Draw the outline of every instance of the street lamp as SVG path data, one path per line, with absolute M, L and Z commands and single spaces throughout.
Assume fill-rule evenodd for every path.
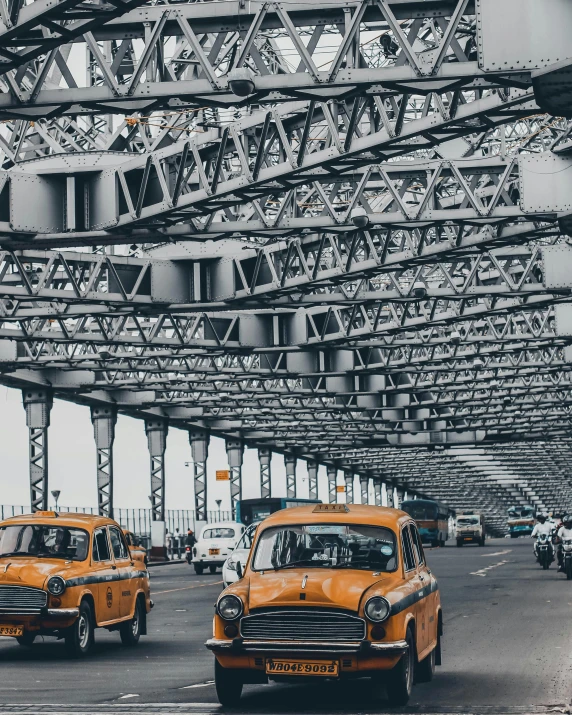
M 61 492 L 61 490 L 53 490 L 52 489 L 51 494 L 55 501 L 55 508 L 57 512 L 58 506 L 58 502 Z

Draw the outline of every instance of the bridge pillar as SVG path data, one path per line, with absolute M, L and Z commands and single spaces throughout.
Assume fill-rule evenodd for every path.
M 233 516 L 236 517 L 237 503 L 242 497 L 242 471 L 244 448 L 243 442 L 239 439 L 226 439 L 226 449 L 230 472 L 231 505 Z
M 382 483 L 380 479 L 374 479 L 374 487 L 375 501 L 375 505 L 382 506 Z
M 158 418 L 144 421 L 150 456 L 151 488 L 151 499 L 152 521 L 165 522 L 165 458 L 166 440 L 168 432 L 168 423 L 165 419 Z
M 53 395 L 47 388 L 22 390 L 23 403 L 26 413 L 26 421 L 29 431 L 29 456 L 30 496 L 31 508 L 33 512 L 48 509 L 48 430 L 50 423 L 50 413 L 53 402 Z
M 359 477 L 361 497 L 361 504 L 369 504 L 369 478 L 365 475 L 360 475 Z
M 271 465 L 272 453 L 270 449 L 265 447 L 258 448 L 258 456 L 260 467 L 260 490 L 262 498 L 266 498 L 271 496 Z
M 115 437 L 115 428 L 117 420 L 117 408 L 112 405 L 107 406 L 91 406 L 90 411 L 96 448 L 98 514 L 113 519 L 113 483 L 114 479 L 113 460 L 113 445 Z
M 393 490 L 394 494 L 394 508 L 400 508 L 401 503 L 403 500 L 403 494 L 402 490 L 401 490 L 396 487 L 395 486 Z
M 307 460 L 307 466 L 309 485 L 309 499 L 318 499 L 318 465 L 316 461 L 312 460 Z
M 327 465 L 328 492 L 329 503 L 337 503 L 337 491 L 336 487 L 337 473 L 337 469 L 335 465 Z
M 297 497 L 296 474 L 297 458 L 294 454 L 284 454 L 284 460 L 286 472 L 287 497 L 292 498 Z
M 344 476 L 346 496 L 346 504 L 354 504 L 354 477 L 353 472 L 344 471 Z
M 197 431 L 189 432 L 189 437 L 192 453 L 194 476 L 195 510 L 195 517 L 197 522 L 207 522 L 207 464 L 210 435 L 206 430 L 199 430 Z
M 385 482 L 383 484 L 383 493 L 382 491 L 384 502 L 384 506 L 393 507 L 393 492 L 391 487 L 392 486 Z

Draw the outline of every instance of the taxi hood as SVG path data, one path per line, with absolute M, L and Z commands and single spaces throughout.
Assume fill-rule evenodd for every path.
M 72 573 L 78 567 L 78 562 L 69 563 L 62 559 L 56 559 L 24 557 L 2 557 L 0 561 L 0 585 L 19 585 L 40 588 L 44 588 L 46 580 L 50 577 L 57 574 L 66 579 L 71 577 Z
M 357 611 L 364 592 L 380 582 L 388 579 L 390 575 L 350 569 L 290 568 L 274 571 L 256 572 L 250 574 L 249 593 L 249 610 L 265 607 L 301 605 L 301 594 L 305 596 L 304 606 L 325 606 L 342 608 Z M 301 586 L 305 578 L 305 586 Z

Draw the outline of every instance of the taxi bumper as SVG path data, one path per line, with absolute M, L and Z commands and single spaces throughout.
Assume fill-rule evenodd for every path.
M 0 619 L 7 618 L 11 620 L 15 617 L 35 620 L 56 620 L 60 621 L 74 619 L 79 616 L 79 608 L 48 608 L 36 609 L 0 608 Z
M 264 652 L 273 654 L 298 653 L 307 652 L 313 654 L 340 654 L 349 653 L 365 655 L 400 655 L 407 651 L 408 645 L 406 640 L 387 642 L 355 641 L 342 642 L 316 641 L 271 641 L 249 640 L 238 638 L 230 640 L 211 638 L 204 643 L 206 647 L 216 652 L 240 653 Z

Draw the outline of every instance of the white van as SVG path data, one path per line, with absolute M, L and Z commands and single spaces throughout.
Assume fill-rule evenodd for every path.
M 193 549 L 193 555 L 192 562 L 195 572 L 200 575 L 207 566 L 212 574 L 216 573 L 217 568 L 222 566 L 235 547 L 246 527 L 238 522 L 214 522 L 206 525 L 202 530 L 199 538 Z
M 458 513 L 456 521 L 456 537 L 457 547 L 461 547 L 465 543 L 476 543 L 481 546 L 485 546 L 485 530 L 484 515 L 476 513 Z

